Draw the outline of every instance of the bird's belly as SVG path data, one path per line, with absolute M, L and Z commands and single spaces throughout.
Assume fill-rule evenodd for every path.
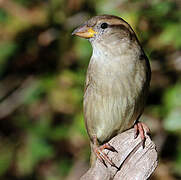
M 106 92 L 108 93 L 102 93 L 100 90 L 100 93 L 95 89 L 93 87 L 89 86 L 86 91 L 84 97 L 84 116 L 88 133 L 91 139 L 95 135 L 100 142 L 103 142 L 109 139 L 119 132 L 121 132 L 131 127 L 133 124 L 134 119 L 132 118 L 134 114 L 135 107 L 135 100 L 132 95 L 132 93 L 130 97 L 130 92 L 124 93 L 117 88 L 115 88 L 116 91 L 111 90 L 107 89 Z

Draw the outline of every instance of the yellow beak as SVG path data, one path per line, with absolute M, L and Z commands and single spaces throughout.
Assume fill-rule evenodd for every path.
M 72 35 L 74 35 L 84 38 L 88 38 L 86 39 L 94 37 L 96 33 L 97 35 L 97 32 L 92 29 L 93 28 L 86 26 L 88 25 L 84 25 L 79 27 L 73 31 Z

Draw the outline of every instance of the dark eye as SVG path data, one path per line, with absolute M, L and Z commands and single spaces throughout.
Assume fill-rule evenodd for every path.
M 108 24 L 106 23 L 102 23 L 101 26 L 102 29 L 106 29 L 108 26 Z

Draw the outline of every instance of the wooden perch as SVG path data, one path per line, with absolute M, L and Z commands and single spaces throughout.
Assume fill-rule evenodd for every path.
M 156 146 L 155 145 L 148 135 L 146 135 L 146 140 L 144 149 L 143 149 L 140 136 L 138 136 L 135 140 L 134 137 L 134 129 L 131 129 L 118 135 L 110 140 L 109 142 L 118 152 L 118 153 L 105 150 L 105 151 L 108 155 L 109 158 L 115 163 L 118 168 L 119 166 L 119 170 L 114 167 L 112 167 L 108 164 L 107 163 L 107 168 L 98 160 L 96 161 L 95 166 L 90 168 L 81 178 L 81 180 L 144 180 L 148 179 L 153 172 L 156 168 L 158 163 L 157 156 Z

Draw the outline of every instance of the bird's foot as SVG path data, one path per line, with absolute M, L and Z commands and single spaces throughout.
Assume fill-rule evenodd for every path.
M 96 156 L 107 168 L 107 166 L 105 162 L 109 163 L 110 165 L 117 168 L 118 170 L 118 167 L 113 163 L 111 159 L 110 160 L 106 153 L 103 152 L 104 148 L 105 149 L 109 150 L 113 152 L 117 152 L 117 150 L 112 146 L 108 143 L 106 143 L 100 146 L 97 145 L 97 143 L 94 143 L 94 145 L 93 149 Z
M 139 134 L 140 134 L 142 142 L 142 146 L 144 149 L 146 137 L 145 135 L 150 133 L 150 130 L 146 124 L 142 122 L 136 122 L 134 126 L 134 138 L 137 138 Z

